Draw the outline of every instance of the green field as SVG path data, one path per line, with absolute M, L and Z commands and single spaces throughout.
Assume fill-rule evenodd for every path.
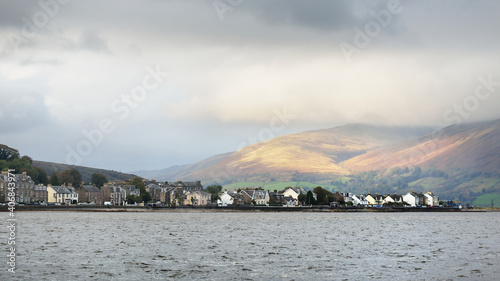
M 497 185 L 500 181 L 500 179 L 496 178 L 491 178 L 479 177 L 464 183 L 458 186 L 459 187 L 469 188 L 467 189 L 471 191 L 478 193 L 483 192 L 483 188 L 486 192 L 490 191 L 490 192 L 494 190 L 487 190 Z
M 496 192 L 497 193 L 493 193 L 483 194 L 477 197 L 476 200 L 474 200 L 472 204 L 476 206 L 487 207 L 491 207 L 491 203 L 493 199 L 494 208 L 495 207 L 500 207 L 500 193 Z
M 268 183 L 258 182 L 240 182 L 236 183 L 233 183 L 222 186 L 228 190 L 232 190 L 240 188 L 257 187 L 261 187 L 266 190 L 272 191 L 277 190 L 279 191 L 291 186 L 292 187 L 300 187 L 312 189 L 318 186 L 321 186 L 326 189 L 330 190 L 333 186 L 317 184 L 318 183 L 302 182 L 272 182 Z

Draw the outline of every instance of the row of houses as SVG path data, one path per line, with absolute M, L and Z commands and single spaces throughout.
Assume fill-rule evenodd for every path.
M 412 191 L 413 192 L 408 191 L 405 195 L 392 194 L 382 195 L 375 194 L 359 195 L 355 195 L 351 193 L 342 193 L 345 202 L 352 202 L 353 205 L 358 206 L 372 206 L 395 205 L 407 205 L 413 207 L 422 206 L 424 205 L 433 207 L 434 206 L 439 206 L 439 198 L 431 192 L 429 191 L 425 193 L 419 193 Z
M 76 188 L 69 186 L 36 185 L 34 181 L 24 172 L 21 174 L 9 174 L 3 171 L 0 175 L 0 202 L 9 202 L 9 195 L 8 182 L 14 183 L 15 195 L 15 199 L 17 203 L 26 204 L 40 202 L 38 203 L 71 204 L 86 203 L 98 205 L 126 205 L 128 195 L 141 196 L 141 192 L 136 186 L 117 181 L 113 183 L 106 184 L 100 189 L 92 185 L 86 185 Z M 211 195 L 203 191 L 203 186 L 200 181 L 190 182 L 176 181 L 178 182 L 161 182 L 149 181 L 146 186 L 146 191 L 150 193 L 153 202 L 158 202 L 170 204 L 174 201 L 179 204 L 186 204 L 207 205 Z
M 47 187 L 43 185 L 35 185 L 34 181 L 24 172 L 21 174 L 9 174 L 6 172 L 2 172 L 0 175 L 0 200 L 8 203 L 9 194 L 8 183 L 14 183 L 16 197 L 16 202 L 22 203 L 39 202 L 47 202 L 48 196 L 47 191 Z
M 151 202 L 169 205 L 174 204 L 187 204 L 189 201 L 189 205 L 207 205 L 211 195 L 203 191 L 203 186 L 200 181 L 190 182 L 176 181 L 178 182 L 161 182 L 151 181 L 146 183 L 145 190 L 151 195 Z M 136 197 L 141 195 L 141 191 L 133 185 L 129 185 L 122 183 L 116 182 L 112 184 L 106 184 L 100 189 L 93 186 L 84 186 L 79 190 L 80 198 L 80 202 L 93 203 L 97 205 L 111 205 L 120 206 L 127 205 L 129 195 Z
M 299 196 L 308 192 L 300 187 L 295 188 L 289 187 L 281 191 L 272 192 L 258 188 L 252 188 L 239 191 L 227 191 L 220 193 L 217 202 L 212 202 L 211 194 L 203 191 L 203 186 L 200 181 L 190 182 L 179 181 L 175 182 L 157 182 L 153 180 L 146 183 L 146 190 L 151 195 L 151 202 L 168 205 L 184 205 L 203 206 L 217 204 L 218 206 L 239 205 L 277 205 L 296 206 L 300 205 Z M 34 181 L 25 173 L 13 175 L 16 193 L 16 203 L 31 203 L 38 202 L 60 204 L 75 204 L 84 202 L 89 204 L 102 205 L 127 205 L 127 199 L 130 195 L 135 196 L 141 196 L 140 190 L 133 185 L 128 185 L 122 182 L 117 182 L 106 184 L 100 189 L 92 185 L 84 185 L 78 188 L 69 186 L 35 185 Z M 407 205 L 414 207 L 422 205 L 433 206 L 439 206 L 439 198 L 431 192 L 421 193 L 409 192 L 403 195 L 391 194 L 384 195 L 372 194 L 357 195 L 350 193 L 341 193 L 345 202 L 357 206 Z M 7 172 L 1 172 L 0 177 L 0 201 L 8 202 L 8 191 L 7 187 L 9 180 Z M 312 193 L 316 200 L 316 194 Z
M 295 188 L 289 187 L 282 191 L 275 190 L 272 192 L 266 190 L 256 189 L 241 190 L 240 192 L 234 191 L 224 191 L 224 193 L 220 194 L 217 204 L 223 207 L 230 205 L 277 205 L 296 206 L 300 205 L 299 198 L 299 194 L 307 194 L 307 191 L 299 187 Z
M 219 195 L 218 206 L 239 205 L 247 204 L 262 205 L 276 204 L 278 205 L 295 206 L 300 205 L 299 194 L 306 194 L 306 190 L 299 188 L 291 188 L 291 187 L 279 192 L 269 192 L 265 190 L 242 190 L 241 192 L 227 191 Z M 398 205 L 415 207 L 424 205 L 429 206 L 439 206 L 439 198 L 429 191 L 424 193 L 409 192 L 403 195 L 392 194 L 383 195 L 373 194 L 357 195 L 350 193 L 340 193 L 343 197 L 345 203 L 351 202 L 355 206 L 371 206 Z M 313 193 L 313 197 L 317 199 L 316 194 Z

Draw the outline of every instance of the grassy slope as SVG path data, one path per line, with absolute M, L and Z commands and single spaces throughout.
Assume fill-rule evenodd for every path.
M 458 188 L 465 188 L 472 192 L 479 193 L 483 191 L 483 189 L 486 191 L 491 188 L 498 184 L 500 184 L 500 179 L 498 178 L 488 178 L 480 177 L 464 183 L 458 186 Z
M 477 197 L 476 200 L 473 201 L 473 205 L 484 207 L 489 207 L 491 206 L 491 202 L 493 199 L 493 203 L 495 207 L 499 207 L 500 205 L 500 192 L 495 192 L 497 193 L 493 193 L 483 194 Z

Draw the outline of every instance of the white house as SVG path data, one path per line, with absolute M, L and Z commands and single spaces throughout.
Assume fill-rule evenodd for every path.
M 383 202 L 382 200 L 383 205 L 391 203 L 402 203 L 403 201 L 403 199 L 401 195 L 393 194 L 395 195 L 388 195 L 384 197 Z
M 292 187 L 288 188 L 283 192 L 283 196 L 286 197 L 290 196 L 297 200 L 298 200 L 298 196 L 301 194 L 306 194 L 306 192 L 300 188 L 290 188 Z
M 354 206 L 367 206 L 369 204 L 367 199 L 366 199 L 364 195 L 358 195 L 360 196 L 354 195 L 351 196 L 352 200 Z
M 78 202 L 78 194 L 75 188 L 73 187 L 66 187 L 70 193 L 70 204 L 77 204 Z
M 343 194 L 344 200 L 345 203 L 352 202 L 353 202 L 353 197 L 352 199 L 353 194 L 351 193 L 341 193 L 342 196 Z
M 219 196 L 221 198 L 219 199 L 218 200 L 218 206 L 221 206 L 226 207 L 227 205 L 231 205 L 234 203 L 234 199 L 232 195 L 230 195 L 227 191 L 223 191 L 225 192 Z
M 403 201 L 407 203 L 412 207 L 415 207 L 419 205 L 424 202 L 420 202 L 419 198 L 417 194 L 418 193 L 412 192 L 407 192 L 407 194 L 403 195 Z
M 432 207 L 433 206 L 439 206 L 439 198 L 432 193 L 432 192 L 429 191 L 424 194 L 425 198 L 425 204 Z

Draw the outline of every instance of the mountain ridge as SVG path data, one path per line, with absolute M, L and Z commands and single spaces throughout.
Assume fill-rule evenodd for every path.
M 315 130 L 277 137 L 263 142 L 250 145 L 223 158 L 213 165 L 199 169 L 189 174 L 185 174 L 190 180 L 199 179 L 211 182 L 227 182 L 245 180 L 261 181 L 266 178 L 270 179 L 288 181 L 296 173 L 319 174 L 328 174 L 336 176 L 347 175 L 350 171 L 339 165 L 342 161 L 365 153 L 370 150 L 430 132 L 433 128 L 425 127 L 400 127 L 378 126 L 359 124 L 348 124 L 326 129 Z
M 323 180 L 348 175 L 356 172 L 389 169 L 395 167 L 414 167 L 418 166 L 444 170 L 457 169 L 475 169 L 483 171 L 500 171 L 500 163 L 495 159 L 500 159 L 500 119 L 491 121 L 454 125 L 439 129 L 428 127 L 398 127 L 349 124 L 326 129 L 313 130 L 277 137 L 270 140 L 245 147 L 236 152 L 223 154 L 209 165 L 195 165 L 197 169 L 185 167 L 182 176 L 190 180 L 200 180 L 210 183 L 228 183 L 242 181 L 264 182 L 269 181 L 290 181 L 294 179 Z

